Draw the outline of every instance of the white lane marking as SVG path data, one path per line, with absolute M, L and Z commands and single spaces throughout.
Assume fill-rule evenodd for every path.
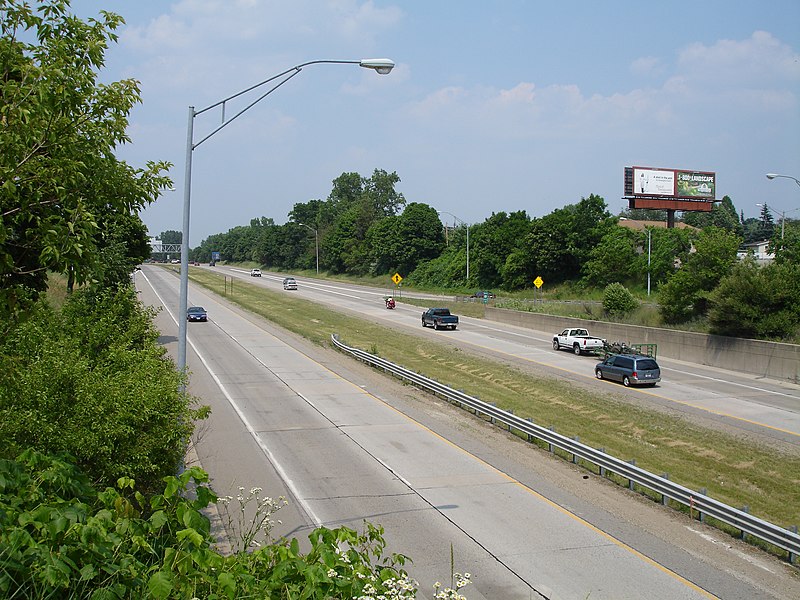
M 709 542 L 717 546 L 721 546 L 735 554 L 744 560 L 770 573 L 776 573 L 767 564 L 753 556 L 747 554 L 737 549 L 732 545 L 726 542 L 718 540 L 713 536 L 693 528 L 690 526 L 686 526 L 688 530 Z
M 281 477 L 303 509 L 311 518 L 317 527 L 321 526 L 322 522 L 310 506 L 303 498 L 298 489 L 284 468 L 260 437 L 255 429 L 250 423 L 243 411 L 232 397 L 204 357 L 189 338 L 187 332 L 187 341 L 232 407 L 239 417 L 249 433 Z M 177 321 L 172 312 L 151 283 L 145 276 L 147 282 L 176 325 Z

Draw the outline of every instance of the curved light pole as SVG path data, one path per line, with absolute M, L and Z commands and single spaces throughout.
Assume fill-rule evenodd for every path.
M 437 211 L 437 215 L 446 214 L 452 217 L 456 220 L 461 222 L 466 228 L 466 273 L 467 285 L 469 282 L 469 278 L 470 270 L 469 266 L 470 264 L 469 260 L 470 256 L 469 245 L 469 237 L 470 225 L 458 217 L 453 214 L 449 212 L 443 211 Z
M 179 308 L 178 370 L 185 372 L 186 362 L 187 312 L 188 292 L 188 262 L 192 156 L 193 150 L 299 73 L 306 66 L 317 64 L 353 64 L 373 70 L 380 74 L 388 74 L 396 64 L 390 59 L 383 58 L 379 59 L 345 60 L 314 60 L 297 65 L 200 110 L 195 110 L 194 106 L 189 106 L 187 133 L 184 190 L 183 223 L 182 230 Z M 195 144 L 193 133 L 194 117 L 220 106 L 222 113 L 222 123 Z M 240 96 L 277 80 L 279 80 L 265 92 L 233 116 L 226 120 L 225 113 L 226 103 Z
M 319 254 L 318 235 L 318 231 L 317 229 L 303 223 L 297 223 L 297 224 L 307 228 L 314 232 L 315 238 L 316 260 L 316 273 L 319 277 Z
M 767 172 L 766 177 L 771 180 L 777 178 L 785 178 L 790 179 L 794 181 L 800 186 L 800 181 L 799 179 L 792 176 L 772 173 L 768 173 Z

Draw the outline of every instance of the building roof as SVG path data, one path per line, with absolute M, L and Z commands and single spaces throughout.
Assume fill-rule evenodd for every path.
M 638 231 L 644 231 L 647 227 L 656 228 L 666 228 L 667 224 L 666 221 L 659 221 L 637 220 L 629 219 L 621 217 L 618 224 L 623 227 Z M 697 229 L 694 227 L 682 222 L 675 222 L 675 228 L 682 229 Z

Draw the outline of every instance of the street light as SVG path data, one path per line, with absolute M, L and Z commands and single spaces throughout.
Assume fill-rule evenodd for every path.
M 437 211 L 437 215 L 446 214 L 452 217 L 466 226 L 466 275 L 467 283 L 469 283 L 469 259 L 470 255 L 469 246 L 469 236 L 470 226 L 465 222 L 461 219 L 453 214 L 445 211 Z
M 794 181 L 800 186 L 800 181 L 799 179 L 792 176 L 772 173 L 768 173 L 767 172 L 766 177 L 771 180 L 777 178 L 785 178 L 790 179 Z
M 647 234 L 648 245 L 647 280 L 647 296 L 650 297 L 651 287 L 651 235 L 652 229 L 649 227 L 644 227 Z
M 373 70 L 382 75 L 388 74 L 396 65 L 391 59 L 381 58 L 379 59 L 345 60 L 314 60 L 297 65 L 200 110 L 196 111 L 193 106 L 189 106 L 187 133 L 184 187 L 184 198 L 181 255 L 181 264 L 179 306 L 178 368 L 180 372 L 185 372 L 186 362 L 187 313 L 188 291 L 188 262 L 192 156 L 193 150 L 299 73 L 306 66 L 317 64 L 354 64 Z M 195 117 L 216 107 L 222 107 L 222 123 L 195 144 L 193 130 Z M 277 80 L 279 80 L 269 89 L 229 119 L 225 118 L 225 108 L 227 102 Z
M 318 230 L 310 226 L 303 223 L 297 223 L 297 224 L 307 228 L 315 233 L 315 238 L 316 260 L 316 273 L 319 277 L 319 255 L 318 234 Z
M 787 211 L 776 211 L 781 217 L 781 240 L 783 241 L 784 237 L 785 225 L 785 218 L 787 212 L 793 212 L 800 209 L 800 207 L 796 209 L 791 209 Z M 768 207 L 766 203 L 763 204 L 759 203 L 755 205 L 763 208 L 768 209 Z

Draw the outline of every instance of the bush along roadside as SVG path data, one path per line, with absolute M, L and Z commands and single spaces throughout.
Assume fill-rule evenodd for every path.
M 0 460 L 0 595 L 5 598 L 153 598 L 157 599 L 266 597 L 275 599 L 306 598 L 311 600 L 391 597 L 405 600 L 416 596 L 417 586 L 402 568 L 408 558 L 400 554 L 385 555 L 384 529 L 365 522 L 363 533 L 344 527 L 335 529 L 317 528 L 310 533 L 311 550 L 301 554 L 297 539 L 269 543 L 256 549 L 243 548 L 225 557 L 214 549 L 209 521 L 203 511 L 219 500 L 208 485 L 208 475 L 196 466 L 164 480 L 163 493 L 146 496 L 137 491 L 134 480 L 121 477 L 116 486 L 98 490 L 67 456 L 53 457 L 31 450 L 22 453 L 16 460 Z M 464 598 L 454 588 L 436 589 L 437 598 Z M 259 524 L 269 523 L 278 505 L 268 502 Z M 458 589 L 466 584 L 459 576 Z

